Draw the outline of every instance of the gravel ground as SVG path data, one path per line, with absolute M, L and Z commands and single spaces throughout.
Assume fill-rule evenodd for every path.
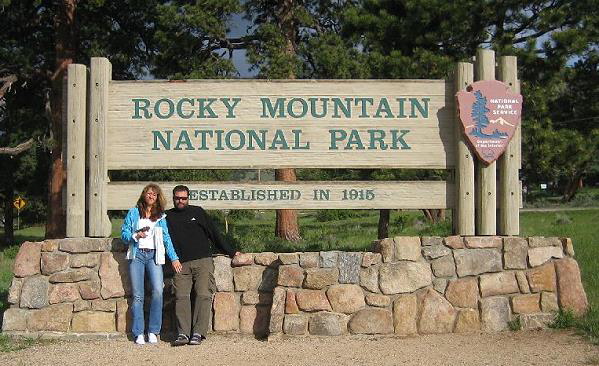
M 93 341 L 62 341 L 33 347 L 20 351 L 0 354 L 0 365 L 166 365 L 170 364 L 185 365 L 336 365 L 522 365 L 599 365 L 599 348 L 571 332 L 557 331 L 536 331 L 532 332 L 505 332 L 493 334 L 449 335 L 434 335 L 405 338 L 376 336 L 309 337 L 272 337 L 266 341 L 257 340 L 251 337 L 235 335 L 213 335 L 199 346 L 172 347 L 166 342 L 161 342 L 157 345 L 138 346 L 127 340 Z

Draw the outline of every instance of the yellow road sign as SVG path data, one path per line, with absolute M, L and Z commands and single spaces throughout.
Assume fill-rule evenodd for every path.
M 20 211 L 21 210 L 25 207 L 27 203 L 24 199 L 19 196 L 13 202 L 14 207 L 18 210 Z

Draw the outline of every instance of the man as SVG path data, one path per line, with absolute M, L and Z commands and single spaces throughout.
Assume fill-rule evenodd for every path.
M 204 210 L 198 206 L 189 205 L 189 188 L 183 185 L 178 185 L 173 190 L 174 208 L 167 211 L 167 223 L 173 244 L 182 266 L 181 270 L 174 275 L 174 285 L 176 300 L 175 310 L 177 322 L 178 336 L 172 345 L 179 346 L 187 344 L 198 345 L 206 338 L 211 314 L 212 299 L 215 288 L 213 256 L 211 243 L 232 257 L 239 254 L 229 245 L 225 243 L 218 231 Z M 194 308 L 192 309 L 190 296 L 193 288 L 195 292 Z

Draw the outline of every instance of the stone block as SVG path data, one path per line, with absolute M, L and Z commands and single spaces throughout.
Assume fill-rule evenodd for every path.
M 79 293 L 82 299 L 87 300 L 91 300 L 98 299 L 101 295 L 101 284 L 99 280 L 94 280 L 79 282 L 78 285 L 79 289 Z
M 464 241 L 462 236 L 456 235 L 458 236 L 453 236 L 445 237 L 443 240 L 443 244 L 448 247 L 454 249 L 463 249 L 464 247 Z
M 27 327 L 29 331 L 45 331 L 68 332 L 71 324 L 73 305 L 71 304 L 56 304 L 37 310 L 30 312 L 27 322 Z M 71 329 L 72 331 L 76 331 L 75 329 Z
M 319 252 L 319 266 L 323 268 L 332 268 L 337 267 L 338 263 L 338 260 L 339 252 L 335 251 L 330 251 L 326 252 L 323 251 Z
M 69 255 L 64 253 L 41 253 L 41 273 L 45 275 L 49 275 L 66 269 L 69 267 Z
M 308 312 L 312 312 L 324 310 L 325 311 L 332 311 L 331 306 L 324 291 L 316 290 L 298 290 L 295 295 L 298 306 L 300 310 Z
M 49 303 L 48 294 L 49 286 L 48 277 L 42 276 L 34 276 L 25 278 L 21 289 L 20 302 L 20 308 L 28 308 L 37 309 L 46 307 Z
M 547 237 L 537 236 L 535 237 L 529 237 L 528 241 L 530 249 L 531 248 L 547 247 L 552 246 L 561 247 L 562 245 L 561 241 L 559 238 L 555 237 Z
M 26 277 L 36 275 L 40 273 L 41 245 L 38 241 L 37 243 L 27 241 L 21 244 L 20 248 L 16 256 L 13 268 L 14 277 Z
M 551 246 L 542 247 L 532 248 L 528 249 L 528 257 L 529 263 L 531 267 L 536 267 L 542 265 L 548 261 L 552 258 L 563 258 L 563 252 L 561 247 Z
M 443 295 L 444 294 L 447 287 L 448 281 L 448 279 L 446 278 L 437 278 L 433 279 L 433 288 L 438 292 Z
M 478 284 L 478 280 L 474 277 L 461 278 L 463 279 L 450 280 L 445 293 L 445 296 L 454 307 L 478 309 L 479 291 Z
M 115 313 L 111 312 L 93 311 L 82 311 L 74 314 L 72 322 L 72 331 L 84 333 L 91 332 L 116 332 L 116 321 Z
M 286 315 L 283 324 L 283 332 L 288 335 L 305 335 L 308 331 L 308 319 L 305 315 L 297 314 L 289 314 L 291 315 Z
M 341 252 L 338 257 L 339 283 L 348 284 L 355 284 L 359 283 L 359 276 L 362 260 L 362 253 L 348 252 Z
M 437 277 L 455 277 L 456 274 L 455 269 L 455 263 L 454 259 L 452 255 L 446 255 L 446 256 L 435 259 L 431 261 L 431 267 L 433 274 Z
M 73 304 L 73 312 L 78 312 L 91 309 L 91 306 L 90 301 L 79 299 L 81 300 L 76 300 Z
M 561 239 L 563 251 L 567 256 L 573 257 L 575 254 L 573 244 L 571 238 L 563 238 Z
M 559 304 L 562 309 L 573 311 L 576 315 L 580 316 L 587 312 L 589 306 L 586 293 L 582 285 L 579 267 L 577 262 L 571 258 L 564 258 L 555 262 L 555 266 L 557 277 L 557 282 L 559 298 Z
M 553 263 L 548 263 L 544 265 L 530 270 L 526 274 L 531 291 L 536 293 L 537 292 L 545 291 L 556 292 L 556 277 L 554 265 Z
M 515 293 L 519 293 L 519 287 L 514 272 L 499 272 L 501 273 L 485 274 L 480 276 L 480 282 L 479 284 L 482 297 Z
M 231 259 L 226 256 L 217 256 L 213 258 L 214 266 L 214 277 L 216 285 L 217 291 L 222 292 L 230 292 L 234 291 L 233 276 L 233 271 L 231 267 Z
M 372 267 L 363 268 L 360 272 L 360 285 L 369 291 L 375 293 L 380 293 L 379 284 L 379 275 L 378 266 L 370 266 Z
M 365 299 L 367 304 L 371 306 L 384 308 L 389 306 L 391 304 L 391 300 L 388 296 L 380 294 L 366 294 Z
M 540 304 L 540 294 L 528 294 L 526 295 L 518 295 L 511 298 L 512 308 L 512 312 L 516 314 L 524 314 L 537 313 L 541 311 Z
M 119 299 L 116 301 L 117 305 L 116 320 L 116 325 L 117 331 L 123 333 L 127 333 L 131 331 L 132 323 L 132 315 L 129 309 L 129 303 L 127 299 Z
M 103 299 L 118 297 L 120 297 L 131 294 L 131 288 L 129 275 L 128 262 L 126 258 L 126 253 L 118 252 L 101 253 L 99 272 L 99 276 L 101 281 L 101 295 Z
M 260 253 L 256 253 L 254 257 L 254 262 L 259 265 L 268 266 L 276 266 L 279 264 L 278 259 L 278 255 L 272 252 L 262 252 Z
M 351 317 L 348 325 L 351 332 L 355 334 L 388 334 L 393 333 L 393 318 L 391 310 L 367 308 L 359 311 Z
M 320 254 L 317 252 L 307 252 L 303 253 L 299 253 L 299 263 L 302 268 L 315 268 L 319 267 L 320 258 Z
M 254 254 L 252 253 L 241 253 L 233 258 L 232 261 L 232 266 L 237 267 L 242 266 L 253 265 L 254 263 Z
M 449 333 L 453 332 L 454 323 L 457 315 L 457 311 L 453 307 L 446 299 L 433 290 L 429 288 L 420 301 L 420 318 L 418 324 L 418 329 L 421 334 L 432 334 Z
M 59 241 L 59 250 L 64 252 L 73 253 L 105 252 L 110 252 L 112 245 L 112 238 L 104 239 L 106 238 L 66 238 Z
M 226 292 L 218 292 L 214 294 L 213 303 L 213 309 L 214 315 L 213 326 L 215 331 L 237 331 L 239 328 L 239 304 L 237 298 L 234 293 Z
M 262 274 L 262 278 L 258 290 L 264 292 L 272 292 L 275 287 L 276 287 L 278 278 L 278 270 L 275 268 L 267 267 Z
M 373 244 L 373 252 L 381 254 L 382 262 L 385 263 L 389 263 L 394 260 L 395 246 L 393 239 L 389 238 L 384 239 L 375 241 Z
M 112 312 L 116 312 L 117 310 L 117 300 L 115 299 L 101 300 L 103 299 L 97 299 L 92 301 L 91 302 L 91 309 L 95 311 Z
M 61 272 L 55 273 L 49 276 L 49 281 L 52 283 L 72 283 L 89 280 L 96 272 L 92 270 L 87 268 L 80 268 L 76 269 L 71 269 Z
M 428 236 L 425 236 L 421 237 L 421 242 L 422 246 L 434 246 L 443 245 L 443 238 L 435 236 L 435 237 Z
M 241 333 L 252 334 L 259 337 L 265 337 L 268 333 L 270 311 L 270 307 L 260 306 L 242 306 L 240 312 L 239 329 Z
M 7 299 L 9 304 L 18 304 L 20 299 L 22 286 L 25 279 L 21 278 L 13 277 L 11 285 L 9 289 L 8 295 Z
M 90 268 L 96 267 L 100 262 L 100 253 L 89 253 L 85 254 L 72 254 L 70 261 L 70 267 L 75 268 L 85 267 Z
M 302 287 L 309 289 L 323 289 L 331 285 L 337 284 L 339 281 L 339 270 L 336 268 L 308 268 L 305 272 L 306 274 L 304 282 Z
M 300 313 L 299 308 L 297 304 L 295 293 L 295 291 L 293 290 L 288 289 L 286 292 L 285 307 L 285 314 L 295 314 Z
M 526 330 L 538 330 L 547 329 L 550 324 L 555 320 L 555 314 L 536 313 L 538 314 L 523 314 L 519 315 L 521 329 Z
M 395 251 L 394 260 L 396 261 L 400 260 L 417 261 L 422 259 L 421 248 L 421 242 L 419 237 L 396 236 L 393 240 L 395 243 Z
M 304 269 L 296 265 L 283 265 L 279 267 L 278 279 L 277 283 L 279 286 L 294 287 L 301 287 L 303 283 L 304 279 Z
M 490 297 L 481 299 L 480 303 L 482 330 L 486 332 L 497 332 L 509 329 L 508 328 L 508 323 L 511 317 L 509 302 L 507 298 L 498 296 L 496 297 Z
M 279 259 L 280 263 L 284 265 L 293 264 L 298 264 L 299 262 L 299 257 L 298 253 L 280 253 L 279 255 Z
M 50 252 L 57 251 L 59 248 L 59 244 L 58 240 L 54 239 L 50 239 L 43 241 L 41 244 L 41 251 L 44 252 Z
M 2 329 L 3 332 L 10 331 L 25 331 L 27 328 L 27 322 L 29 311 L 24 309 L 14 308 L 10 308 L 5 310 L 3 314 Z
M 418 304 L 416 295 L 412 294 L 407 295 L 402 295 L 395 299 L 393 303 L 394 332 L 399 335 L 403 336 L 417 334 L 417 328 Z
M 548 313 L 555 312 L 559 311 L 557 296 L 555 293 L 547 292 L 542 292 L 541 295 L 541 308 L 542 312 Z
M 282 333 L 283 320 L 285 315 L 286 297 L 287 292 L 285 288 L 281 287 L 276 287 L 273 292 L 273 296 L 270 314 L 269 331 L 271 334 L 278 333 Z
M 128 248 L 128 245 L 119 238 L 111 238 L 113 239 L 109 241 L 108 246 L 110 246 L 110 251 L 115 252 L 127 252 Z
M 432 284 L 432 272 L 428 263 L 418 262 L 399 262 L 395 263 L 385 263 L 380 266 L 379 271 L 380 288 L 383 294 L 388 294 L 407 293 Z
M 519 271 L 515 272 L 519 288 L 521 293 L 526 294 L 530 293 L 531 292 L 530 287 L 528 281 L 526 277 L 526 273 L 522 271 Z
M 319 312 L 312 316 L 309 321 L 309 333 L 313 335 L 336 336 L 347 333 L 348 316 L 347 315 L 328 312 Z
M 326 292 L 330 304 L 334 312 L 341 313 L 351 314 L 361 309 L 365 306 L 364 295 L 363 290 L 357 285 L 347 284 L 332 285 Z
M 479 311 L 474 309 L 459 309 L 458 312 L 455 326 L 454 331 L 456 333 L 471 333 L 480 331 L 481 323 L 480 325 Z
M 53 284 L 49 286 L 49 290 L 48 299 L 49 304 L 53 304 L 65 302 L 73 302 L 80 299 L 79 290 L 78 285 L 73 283 L 60 283 L 58 284 Z
M 252 266 L 233 267 L 233 275 L 235 291 L 256 291 L 261 286 L 263 274 L 265 270 L 265 267 L 252 265 Z
M 499 272 L 503 270 L 501 251 L 494 249 L 458 249 L 454 251 L 454 257 L 458 276 L 461 277 L 491 272 Z
M 451 249 L 441 244 L 442 245 L 424 246 L 422 248 L 422 254 L 425 258 L 430 260 L 433 259 L 446 256 L 452 254 Z
M 527 267 L 528 244 L 526 240 L 522 238 L 516 237 L 507 237 L 503 239 L 503 247 L 504 269 L 526 269 Z
M 475 249 L 488 248 L 502 248 L 502 238 L 494 236 L 465 236 L 464 239 L 464 243 L 467 248 Z
M 259 292 L 257 291 L 247 291 L 242 293 L 241 298 L 241 304 L 244 305 L 255 305 L 259 303 Z
M 366 252 L 364 254 L 363 252 L 362 263 L 362 267 L 368 267 L 382 263 L 382 256 L 380 253 Z

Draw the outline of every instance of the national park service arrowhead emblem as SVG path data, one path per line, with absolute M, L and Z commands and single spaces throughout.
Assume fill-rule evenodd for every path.
M 500 155 L 504 152 L 512 138 L 521 120 L 522 104 L 522 96 L 511 92 L 505 83 L 493 80 L 491 81 L 478 81 L 469 86 L 466 91 L 460 91 L 456 94 L 458 102 L 459 117 L 464 128 L 464 132 L 479 158 L 488 164 L 498 159 Z

